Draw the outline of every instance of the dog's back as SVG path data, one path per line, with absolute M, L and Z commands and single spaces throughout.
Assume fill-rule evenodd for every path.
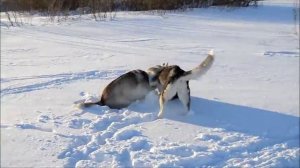
M 159 75 L 158 79 L 160 83 L 163 87 L 163 88 L 167 86 L 164 86 L 170 83 L 173 83 L 174 82 L 179 78 L 186 72 L 180 68 L 180 67 L 176 65 L 171 65 L 173 66 L 168 66 L 163 69 Z
M 101 100 L 97 102 L 83 103 L 80 104 L 79 107 L 88 107 L 94 105 L 107 106 L 113 109 L 118 109 L 126 107 L 137 100 L 142 99 L 154 88 L 150 86 L 148 74 L 144 71 L 140 70 L 133 70 L 122 75 L 116 79 L 114 80 L 106 86 L 102 93 Z
M 127 73 L 119 77 L 110 83 L 103 91 L 101 99 L 101 104 L 109 106 L 110 108 L 114 108 L 118 109 L 126 107 L 136 100 L 143 99 L 152 89 L 149 84 L 149 79 L 147 73 L 141 70 L 135 70 Z

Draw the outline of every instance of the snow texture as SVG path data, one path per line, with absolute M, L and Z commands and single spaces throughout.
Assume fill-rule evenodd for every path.
M 299 167 L 299 40 L 293 19 L 293 3 L 266 2 L 258 7 L 231 9 L 213 7 L 205 9 L 195 9 L 184 12 L 168 13 L 162 16 L 145 12 L 118 12 L 116 20 L 97 22 L 87 16 L 59 23 L 48 23 L 46 17 L 32 17 L 32 25 L 6 28 L 7 21 L 5 17 L 1 17 L 1 167 Z M 79 102 L 92 102 L 98 100 L 105 86 L 114 79 L 127 71 L 135 69 L 143 69 L 166 62 L 179 65 L 187 71 L 200 64 L 212 48 L 216 56 L 212 67 L 201 79 L 190 81 L 191 95 L 191 110 L 188 115 L 184 115 L 184 108 L 178 100 L 167 102 L 164 119 L 156 119 L 159 108 L 158 97 L 155 92 L 149 93 L 144 100 L 135 102 L 127 108 L 116 110 L 98 106 L 80 109 L 73 105 Z

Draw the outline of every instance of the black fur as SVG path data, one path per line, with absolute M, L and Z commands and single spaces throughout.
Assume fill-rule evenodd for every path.
M 168 66 L 166 67 L 160 72 L 158 77 L 159 83 L 163 86 L 163 90 L 165 90 L 168 85 L 173 83 L 179 78 L 182 76 L 187 74 L 189 72 L 187 72 L 183 70 L 178 66 L 176 65 L 171 65 L 173 66 Z M 188 108 L 190 108 L 190 92 L 189 81 L 187 81 L 187 89 L 189 93 L 189 97 Z M 178 94 L 176 94 L 171 100 L 179 99 L 178 98 Z
M 168 85 L 168 84 L 173 83 L 186 72 L 180 68 L 180 67 L 176 65 L 171 65 L 173 66 L 168 66 L 163 69 L 160 74 L 158 79 L 159 79 L 160 84 L 163 86 L 163 90 L 165 90 Z

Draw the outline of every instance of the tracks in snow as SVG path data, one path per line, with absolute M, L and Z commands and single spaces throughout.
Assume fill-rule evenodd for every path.
M 63 136 L 66 138 L 70 138 L 71 142 L 68 147 L 59 154 L 58 158 L 65 161 L 65 167 L 104 167 L 108 165 L 119 167 L 172 167 L 176 166 L 181 167 L 195 167 L 201 165 L 203 166 L 222 167 L 229 165 L 235 166 L 237 162 L 242 166 L 248 163 L 251 164 L 251 159 L 247 160 L 247 163 L 241 161 L 248 157 L 253 159 L 257 158 L 257 165 L 269 162 L 272 157 L 263 155 L 264 152 L 272 151 L 274 156 L 280 153 L 287 156 L 293 156 L 294 150 L 290 150 L 287 146 L 295 144 L 280 140 L 276 140 L 264 137 L 250 135 L 240 132 L 230 131 L 220 128 L 201 127 L 201 131 L 196 132 L 192 143 L 176 141 L 172 141 L 166 136 L 158 137 L 155 141 L 144 134 L 145 130 L 150 128 L 144 126 L 144 122 L 158 123 L 162 124 L 166 120 L 154 120 L 155 114 L 148 112 L 142 113 L 124 109 L 115 111 L 104 107 L 96 107 L 93 109 L 99 112 L 97 116 L 93 119 L 89 119 L 82 115 L 80 117 L 71 119 L 66 122 L 67 128 L 84 130 L 84 133 L 79 136 Z M 168 125 L 176 124 L 167 120 Z M 161 129 L 167 128 L 164 125 Z
M 5 88 L 1 89 L 1 95 L 2 97 L 8 95 L 22 93 L 28 92 L 45 89 L 53 88 L 58 86 L 85 79 L 85 80 L 100 79 L 111 79 L 119 76 L 124 73 L 125 73 L 125 70 L 112 70 L 102 71 L 95 70 L 91 71 L 75 73 L 65 73 L 52 75 L 48 75 L 30 76 L 23 77 L 5 78 L 1 79 L 1 81 L 8 82 L 14 81 L 19 80 L 17 81 L 23 80 L 21 81 L 32 79 L 38 79 L 36 80 L 46 79 L 46 81 L 38 82 L 32 84 L 20 86 L 9 86 Z
M 132 151 L 137 151 L 148 150 L 151 146 L 151 145 L 147 138 L 143 136 L 140 130 L 133 129 L 132 126 L 145 122 L 153 121 L 153 114 L 149 113 L 143 113 L 130 112 L 127 110 L 121 110 L 117 112 L 111 112 L 111 110 L 106 110 L 102 108 L 98 109 L 102 114 L 93 120 L 82 119 L 82 117 L 75 119 L 71 119 L 67 124 L 69 128 L 78 129 L 86 129 L 86 135 L 80 136 L 66 137 L 72 139 L 72 143 L 57 157 L 65 160 L 65 167 L 104 167 L 108 165 L 131 167 L 133 164 L 134 157 L 130 156 Z

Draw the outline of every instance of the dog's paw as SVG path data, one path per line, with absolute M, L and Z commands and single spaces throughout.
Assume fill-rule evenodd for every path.
M 183 112 L 182 115 L 185 116 L 192 116 L 196 113 L 192 110 L 188 110 L 190 111 Z
M 159 115 L 155 118 L 158 119 L 163 119 L 163 116 L 161 115 Z
M 190 110 L 185 114 L 188 116 L 193 116 L 195 113 L 195 111 L 191 110 Z

